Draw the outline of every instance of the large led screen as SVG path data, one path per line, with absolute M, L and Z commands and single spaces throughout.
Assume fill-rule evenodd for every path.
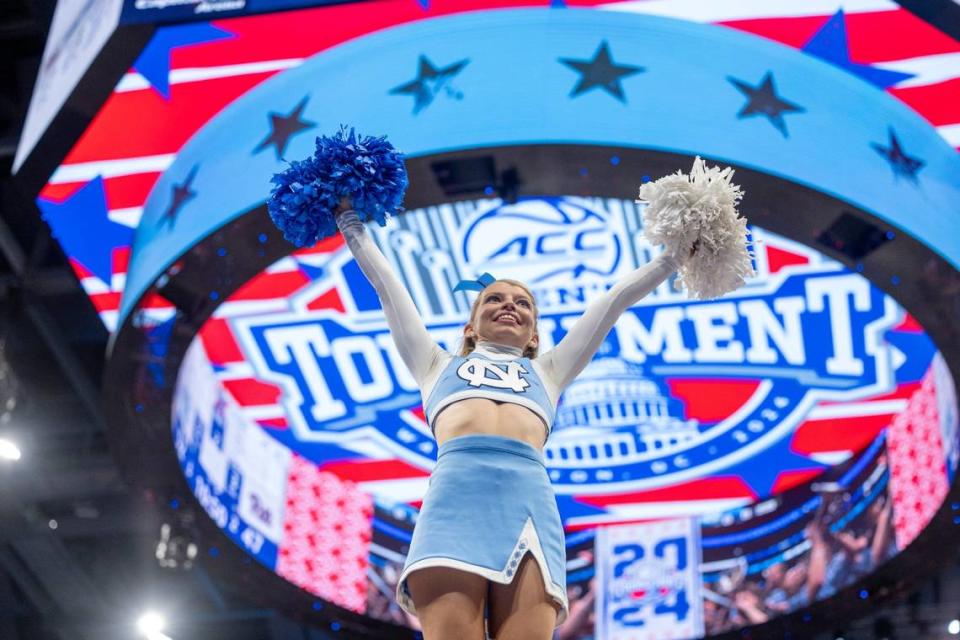
M 624 638 L 638 627 L 664 630 L 660 637 L 692 637 L 766 620 L 830 595 L 868 573 L 908 545 L 940 506 L 956 465 L 956 405 L 949 372 L 923 329 L 890 298 L 859 275 L 808 247 L 753 227 L 758 275 L 739 291 L 716 301 L 691 301 L 668 282 L 622 316 L 594 359 L 564 393 L 545 456 L 567 535 L 569 589 L 574 609 L 560 637 Z M 396 354 L 378 300 L 338 237 L 281 259 L 221 304 L 190 347 L 177 383 L 173 429 L 182 468 L 201 504 L 225 533 L 263 564 L 294 584 L 353 611 L 415 627 L 392 597 L 437 450 L 414 383 Z M 414 297 L 430 332 L 446 349 L 456 349 L 472 299 L 450 291 L 459 274 L 489 272 L 530 282 L 541 312 L 539 330 L 544 350 L 557 341 L 595 295 L 657 253 L 642 237 L 640 205 L 616 199 L 557 197 L 462 202 L 413 211 L 370 231 Z
M 890 0 L 757 2 L 448 0 L 373 0 L 160 26 L 39 194 L 38 205 L 113 339 L 107 379 L 116 382 L 114 432 L 145 448 L 151 429 L 171 426 L 179 470 L 164 450 L 179 488 L 182 474 L 210 519 L 256 562 L 323 601 L 375 619 L 417 628 L 392 595 L 437 452 L 414 383 L 397 356 L 376 297 L 338 237 L 286 255 L 238 286 L 233 274 L 255 272 L 280 253 L 267 233 L 219 239 L 261 215 L 271 174 L 312 151 L 314 138 L 351 123 L 367 134 L 385 134 L 406 153 L 411 174 L 411 211 L 370 232 L 415 299 L 430 332 L 444 348 L 455 349 L 472 299 L 451 286 L 485 271 L 530 283 L 541 309 L 541 349 L 556 343 L 596 294 L 657 254 L 642 238 L 640 206 L 627 197 L 655 166 L 676 168 L 697 154 L 738 168 L 736 179 L 752 180 L 742 207 L 751 220 L 758 275 L 739 291 L 714 301 L 691 301 L 668 281 L 622 316 L 591 364 L 564 393 L 545 455 L 566 532 L 570 613 L 559 638 L 696 637 L 765 621 L 834 595 L 908 547 L 942 504 L 957 469 L 957 407 L 948 365 L 920 323 L 893 299 L 921 316 L 949 359 L 956 355 L 935 303 L 917 299 L 920 271 L 941 298 L 960 264 L 960 162 L 960 43 Z M 431 162 L 487 153 L 518 164 L 518 201 L 505 203 L 494 188 L 444 194 Z M 846 210 L 902 262 L 888 267 L 879 251 L 858 259 L 825 227 Z M 179 271 L 200 253 L 208 272 Z

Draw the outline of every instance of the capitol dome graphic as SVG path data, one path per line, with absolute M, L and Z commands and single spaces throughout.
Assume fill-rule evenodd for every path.
M 561 396 L 553 433 L 545 448 L 546 463 L 553 467 L 618 464 L 661 457 L 679 449 L 688 447 L 702 439 L 697 421 L 683 419 L 681 404 L 665 395 L 657 383 L 644 376 L 642 368 L 616 358 L 604 357 L 593 360 Z

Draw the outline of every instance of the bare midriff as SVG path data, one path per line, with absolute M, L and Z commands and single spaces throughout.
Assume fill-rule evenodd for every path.
M 436 439 L 439 445 L 449 440 L 460 436 L 474 434 L 493 435 L 517 439 L 527 443 L 539 450 L 543 448 L 546 438 L 546 429 L 543 421 L 529 409 L 518 404 L 495 401 L 483 398 L 469 398 L 452 403 L 443 409 L 434 421 L 434 430 Z

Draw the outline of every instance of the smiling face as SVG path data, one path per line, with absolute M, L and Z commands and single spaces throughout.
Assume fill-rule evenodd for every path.
M 470 322 L 464 328 L 464 344 L 472 344 L 481 339 L 522 349 L 527 357 L 535 356 L 539 340 L 536 329 L 537 319 L 537 311 L 531 294 L 525 287 L 508 281 L 500 280 L 490 285 L 483 290 L 475 303 Z

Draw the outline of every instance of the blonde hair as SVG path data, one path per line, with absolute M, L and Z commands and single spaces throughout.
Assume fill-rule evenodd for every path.
M 537 322 L 539 317 L 539 313 L 533 293 L 527 285 L 522 282 L 511 279 L 499 279 L 490 285 L 498 283 L 505 283 L 523 289 L 530 298 L 532 305 L 534 316 L 534 327 L 535 333 Z M 476 338 L 472 336 L 468 336 L 464 335 L 458 355 L 465 356 L 472 352 L 476 347 Z M 472 324 L 486 288 L 483 289 L 475 299 L 472 305 L 468 324 Z M 523 357 L 532 358 L 537 357 L 539 350 L 539 344 L 532 346 L 527 346 L 523 352 Z

